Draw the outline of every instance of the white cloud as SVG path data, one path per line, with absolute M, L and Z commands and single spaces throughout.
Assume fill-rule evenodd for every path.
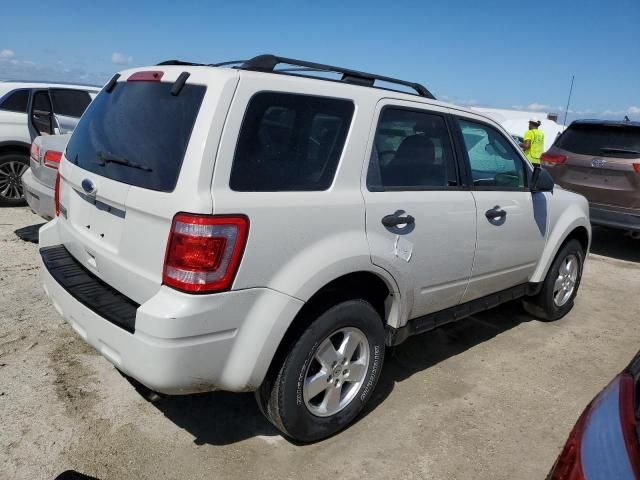
M 628 108 L 628 113 L 632 115 L 640 115 L 640 107 L 636 106 L 632 106 Z
M 627 112 L 624 110 L 605 110 L 605 111 L 601 113 L 605 116 L 619 116 L 624 114 Z
M 527 110 L 536 111 L 544 111 L 553 109 L 549 105 L 536 103 L 535 102 L 530 104 L 526 107 Z
M 7 49 L 2 49 L 4 50 L 0 50 L 0 58 L 4 59 L 8 59 L 13 57 L 15 56 L 15 52 L 13 50 Z
M 113 64 L 120 65 L 131 65 L 133 62 L 133 58 L 132 56 L 128 56 L 122 53 L 118 52 L 114 52 L 112 55 L 111 59 Z
M 512 105 L 511 108 L 515 110 L 521 110 L 525 107 L 522 105 Z

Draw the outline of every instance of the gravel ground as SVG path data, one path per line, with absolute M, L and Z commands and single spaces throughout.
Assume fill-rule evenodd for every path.
M 12 231 L 41 221 L 25 208 L 0 209 L 0 478 L 49 479 L 70 468 L 101 479 L 228 478 L 297 478 L 303 472 L 308 478 L 533 479 L 543 478 L 559 452 L 573 423 L 586 404 L 631 358 L 640 347 L 640 301 L 640 244 L 611 231 L 597 231 L 575 308 L 566 318 L 554 323 L 542 323 L 527 316 L 515 305 L 509 305 L 411 339 L 390 353 L 370 409 L 348 430 L 326 441 L 304 447 L 285 441 L 260 415 L 251 394 L 216 393 L 163 399 L 151 404 L 104 359 L 83 343 L 48 303 L 40 285 L 36 263 L 37 245 L 20 241 Z

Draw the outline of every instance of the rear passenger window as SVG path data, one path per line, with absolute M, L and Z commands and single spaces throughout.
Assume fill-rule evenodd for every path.
M 27 107 L 29 95 L 29 90 L 17 90 L 10 93 L 5 98 L 0 105 L 0 109 L 10 111 L 23 113 L 27 113 Z
M 339 99 L 272 92 L 263 92 L 255 95 L 249 103 L 239 136 L 230 177 L 230 188 L 236 191 L 316 191 L 328 189 L 333 180 L 353 115 L 354 106 L 351 101 Z
M 91 101 L 91 97 L 89 96 L 88 92 L 80 90 L 62 89 L 52 89 L 51 92 L 54 113 L 65 116 L 75 117 L 80 118 Z
M 399 190 L 417 190 L 458 185 L 454 158 L 447 126 L 443 116 L 436 114 L 397 108 L 384 108 L 378 124 L 367 175 L 367 186 L 370 191 Z

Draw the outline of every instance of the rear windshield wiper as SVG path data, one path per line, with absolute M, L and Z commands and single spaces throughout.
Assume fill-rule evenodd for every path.
M 95 162 L 102 166 L 104 166 L 109 163 L 113 163 L 146 171 L 151 172 L 152 170 L 150 167 L 130 161 L 125 158 L 117 156 L 109 152 L 99 151 L 97 155 L 99 161 Z
M 603 153 L 611 153 L 630 154 L 636 154 L 640 155 L 640 151 L 622 148 L 610 147 L 604 147 L 599 150 Z

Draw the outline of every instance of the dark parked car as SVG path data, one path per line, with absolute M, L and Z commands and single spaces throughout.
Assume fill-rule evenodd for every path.
M 591 224 L 628 230 L 634 238 L 640 238 L 640 122 L 591 120 L 579 120 L 572 123 L 558 138 L 553 145 L 541 158 L 541 165 L 548 170 L 557 184 L 568 190 L 584 195 L 590 203 Z
M 640 479 L 640 448 L 637 423 L 639 414 L 640 384 L 638 380 L 640 376 L 640 352 L 625 370 L 613 379 L 605 389 L 596 396 L 582 414 L 571 432 L 563 450 L 549 475 L 548 480 L 593 480 L 597 479 L 608 480 L 636 480 Z

